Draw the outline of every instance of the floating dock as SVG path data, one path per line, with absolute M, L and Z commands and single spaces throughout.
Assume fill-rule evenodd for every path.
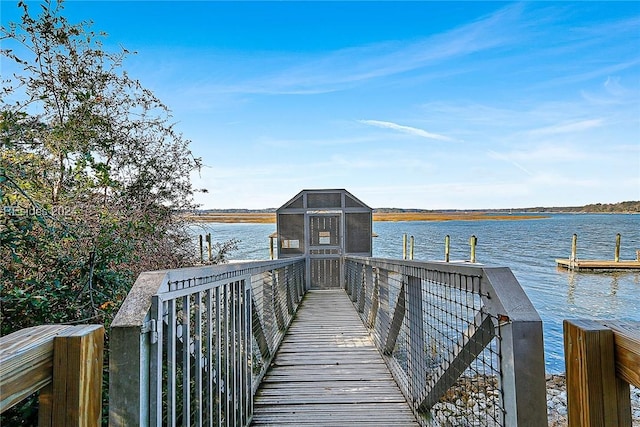
M 577 234 L 573 234 L 572 242 L 571 255 L 569 259 L 556 259 L 557 266 L 573 271 L 615 271 L 619 270 L 634 271 L 640 271 L 640 250 L 636 250 L 636 260 L 620 260 L 621 236 L 619 232 L 616 237 L 614 256 L 614 260 L 579 260 L 577 256 Z
M 612 271 L 623 270 L 640 271 L 640 261 L 629 260 L 631 261 L 599 260 L 582 260 L 560 259 L 556 259 L 557 266 L 574 271 Z

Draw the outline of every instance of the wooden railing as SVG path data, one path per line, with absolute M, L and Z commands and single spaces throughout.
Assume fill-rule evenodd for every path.
M 564 320 L 564 338 L 568 408 L 568 427 L 589 427 L 593 426 L 606 427 L 632 427 L 632 420 L 630 398 L 630 384 L 640 388 L 640 322 L 624 322 L 585 320 Z
M 547 424 L 546 387 L 541 319 L 509 268 L 491 268 L 469 263 L 424 262 L 347 256 L 345 260 L 346 289 L 364 323 L 370 330 L 376 344 L 418 420 L 425 421 L 431 419 L 443 425 L 521 426 L 542 426 Z
M 178 425 L 243 426 L 251 423 L 254 394 L 276 351 L 306 290 L 304 280 L 304 257 L 281 260 L 247 262 L 144 273 L 139 276 L 111 325 L 110 351 L 109 426 L 174 426 Z
M 96 426 L 100 425 L 104 335 L 104 327 L 100 325 L 44 325 L 21 330 L 0 338 L 0 413 L 12 407 L 39 390 L 39 426 Z

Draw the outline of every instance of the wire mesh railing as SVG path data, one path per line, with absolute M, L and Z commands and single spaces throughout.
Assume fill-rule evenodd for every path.
M 145 273 L 138 278 L 112 325 L 112 340 L 110 364 L 110 425 L 173 426 L 225 426 L 248 425 L 251 421 L 253 396 L 291 321 L 305 290 L 304 278 L 305 266 L 303 258 L 242 263 Z
M 491 268 L 470 264 L 433 263 L 356 257 L 345 257 L 345 287 L 364 323 L 370 330 L 375 343 L 383 355 L 395 379 L 421 424 L 432 426 L 493 426 L 546 425 L 546 397 L 541 320 L 510 270 L 506 268 Z

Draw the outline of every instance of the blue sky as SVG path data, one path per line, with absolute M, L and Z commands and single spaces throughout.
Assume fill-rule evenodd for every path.
M 93 19 L 94 29 L 108 32 L 106 46 L 121 46 L 139 52 L 125 63 L 125 68 L 171 108 L 179 130 L 191 141 L 194 153 L 204 159 L 205 169 L 193 178 L 196 187 L 210 190 L 196 197 L 203 208 L 277 208 L 303 188 L 346 188 L 370 206 L 439 209 L 469 209 L 575 205 L 640 200 L 640 2 L 234 2 L 68 1 L 65 8 L 69 20 Z M 16 18 L 15 2 L 2 1 L 2 23 Z

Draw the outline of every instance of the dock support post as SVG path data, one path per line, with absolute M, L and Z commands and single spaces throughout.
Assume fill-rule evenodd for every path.
M 203 239 L 202 235 L 199 235 L 199 240 L 200 258 L 200 263 L 203 263 L 204 261 L 203 243 Z
M 572 239 L 572 244 L 570 260 L 570 268 L 573 269 L 575 268 L 575 264 L 577 260 L 577 234 L 574 233 Z
M 274 237 L 269 236 L 270 242 L 270 259 L 273 260 L 274 258 Z
M 449 262 L 450 260 L 450 237 L 451 236 L 447 235 L 445 237 L 445 262 Z
M 620 259 L 621 237 L 621 234 L 619 233 L 617 233 L 616 238 L 616 243 L 614 257 L 614 261 L 619 263 Z
M 409 259 L 412 260 L 414 259 L 414 236 L 410 236 L 410 246 Z
M 403 234 L 403 251 L 402 256 L 403 254 L 403 260 L 406 260 L 407 258 L 407 233 Z
M 208 259 L 210 263 L 212 260 L 212 246 L 211 233 L 208 233 L 206 237 L 206 241 L 208 242 Z
M 476 261 L 476 253 L 477 237 L 474 235 L 472 235 L 470 239 L 471 252 L 470 257 L 470 261 L 471 263 L 475 263 Z

